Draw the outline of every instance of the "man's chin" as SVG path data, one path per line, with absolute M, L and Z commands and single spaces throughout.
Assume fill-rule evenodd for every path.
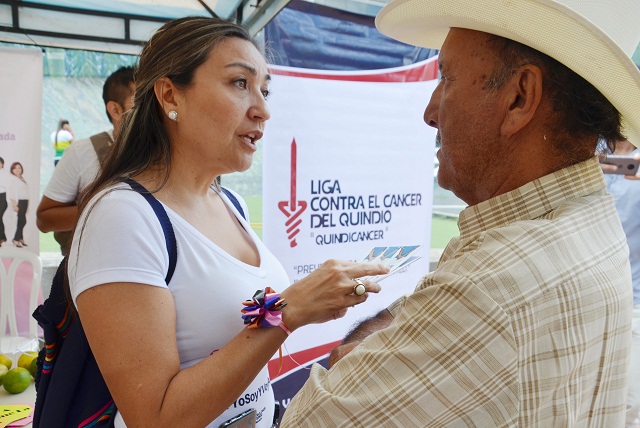
M 436 176 L 436 181 L 439 187 L 446 190 L 450 190 L 451 191 L 450 185 L 442 171 L 442 168 L 440 168 Z
M 443 169 L 439 169 L 437 176 L 437 183 L 440 188 L 447 190 L 451 192 L 458 198 L 464 202 L 467 203 L 464 198 L 466 196 L 463 194 L 465 189 L 462 189 L 459 184 L 457 186 L 455 180 L 450 180 L 442 170 Z

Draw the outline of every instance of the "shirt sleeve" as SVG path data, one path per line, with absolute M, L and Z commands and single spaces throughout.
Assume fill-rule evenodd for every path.
M 285 428 L 327 426 L 340 427 L 479 426 L 513 426 L 517 423 L 519 390 L 517 354 L 514 337 L 507 315 L 495 302 L 470 282 L 450 275 L 434 280 L 427 286 L 421 286 L 401 303 L 390 326 L 371 335 L 328 371 L 317 364 L 313 366 L 308 380 L 286 409 L 281 426 Z
M 74 302 L 79 294 L 93 286 L 115 282 L 132 282 L 167 288 L 165 278 L 169 263 L 164 236 L 159 220 L 148 203 L 139 194 L 127 187 L 123 187 L 101 196 L 96 197 L 91 201 L 79 220 L 69 257 L 69 265 L 68 272 L 71 292 Z
M 19 199 L 18 196 L 19 191 L 18 184 L 19 186 L 18 180 L 20 180 L 13 175 L 9 177 L 8 183 L 7 196 L 9 200 L 17 201 Z
M 393 317 L 396 317 L 398 313 L 402 307 L 405 301 L 405 299 L 411 294 L 407 294 L 407 295 L 402 296 L 395 300 L 392 304 L 387 307 L 387 309 Z
M 77 152 L 79 145 L 74 143 L 63 154 L 59 162 L 54 169 L 53 174 L 44 192 L 44 196 L 55 201 L 62 203 L 75 203 L 80 191 L 81 166 Z
M 73 140 L 74 138 L 73 134 L 72 134 L 68 131 L 64 129 L 63 129 L 59 131 L 58 136 L 58 142 L 68 142 Z

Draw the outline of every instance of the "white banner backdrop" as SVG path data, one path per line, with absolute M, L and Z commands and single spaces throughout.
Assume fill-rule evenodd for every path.
M 36 224 L 36 209 L 39 203 L 40 189 L 40 151 L 43 73 L 42 51 L 38 49 L 0 47 L 0 91 L 2 98 L 0 105 L 0 157 L 4 161 L 0 173 L 0 239 L 2 247 L 13 246 L 13 240 L 20 237 L 20 232 L 16 235 L 17 228 L 22 228 L 22 239 L 26 245 L 19 250 L 33 252 L 39 255 L 39 234 Z M 27 334 L 28 330 L 27 320 L 34 308 L 28 307 L 31 276 L 24 263 L 19 270 L 15 294 L 16 310 L 18 317 L 18 328 L 21 334 Z M 20 211 L 26 210 L 26 224 L 19 224 L 19 216 L 12 201 L 16 201 Z M 11 172 L 19 173 L 19 164 L 22 170 L 22 179 Z
M 1 214 L 7 241 L 2 246 L 11 245 L 17 226 L 17 215 L 10 200 L 12 195 L 22 198 L 26 189 L 28 196 L 27 221 L 23 232 L 24 240 L 28 245 L 24 250 L 39 253 L 39 234 L 36 225 L 36 209 L 39 202 L 40 170 L 40 148 L 42 104 L 43 69 L 42 52 L 38 49 L 8 48 L 0 47 L 0 90 L 2 94 L 2 103 L 0 103 L 0 156 L 4 161 L 4 167 L 0 171 L 0 193 L 7 191 L 8 210 Z M 19 163 L 23 170 L 24 185 L 12 192 L 12 182 L 16 176 L 11 173 L 11 166 L 15 163 Z
M 423 122 L 423 113 L 436 83 L 436 58 L 408 67 L 380 72 L 348 73 L 299 70 L 272 66 L 272 97 L 269 102 L 271 113 L 264 140 L 263 199 L 263 240 L 282 263 L 293 283 L 306 276 L 329 258 L 361 261 L 375 247 L 422 246 L 411 255 L 421 255 L 421 259 L 380 283 L 383 289 L 379 295 L 371 295 L 366 303 L 350 309 L 346 317 L 326 324 L 306 326 L 287 340 L 286 349 L 302 365 L 323 355 L 360 319 L 373 315 L 402 295 L 412 291 L 421 276 L 428 272 L 429 262 L 435 131 Z M 279 363 L 272 359 L 273 374 L 277 375 Z M 285 364 L 284 372 L 295 367 Z

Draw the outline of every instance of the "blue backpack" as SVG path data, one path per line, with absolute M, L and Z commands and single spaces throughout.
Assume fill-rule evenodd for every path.
M 68 256 L 64 256 L 53 279 L 50 295 L 34 312 L 33 316 L 44 331 L 45 346 L 40 350 L 37 360 L 37 371 L 35 379 L 36 397 L 33 424 L 33 428 L 76 428 L 113 427 L 115 414 L 117 409 L 96 362 L 89 345 L 76 310 L 65 288 L 67 261 Z M 130 179 L 125 181 L 146 199 L 153 209 L 161 224 L 164 233 L 169 259 L 169 266 L 165 279 L 168 286 L 177 263 L 177 247 L 174 231 L 169 218 L 161 203 L 139 183 Z M 228 190 L 223 188 L 224 192 L 242 216 L 246 217 L 237 199 Z

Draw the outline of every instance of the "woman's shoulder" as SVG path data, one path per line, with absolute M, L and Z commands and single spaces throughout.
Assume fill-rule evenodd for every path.
M 100 211 L 105 210 L 119 217 L 128 215 L 133 210 L 146 213 L 150 207 L 149 205 L 139 193 L 135 191 L 126 183 L 121 182 L 110 185 L 93 195 L 87 204 L 85 211 L 91 211 L 96 210 Z
M 70 141 L 74 139 L 74 137 L 72 133 L 66 130 L 63 129 L 58 132 L 58 139 L 61 140 L 66 140 Z
M 93 232 L 102 231 L 99 240 L 108 240 L 118 236 L 126 235 L 133 236 L 144 236 L 145 241 L 155 235 L 160 239 L 164 239 L 162 228 L 151 206 L 139 193 L 135 191 L 126 183 L 120 183 L 110 186 L 93 195 L 82 211 L 78 224 L 82 225 Z
M 221 191 L 220 193 L 224 195 L 244 219 L 248 221 L 249 220 L 248 215 L 249 215 L 247 203 L 241 195 L 235 191 L 225 186 L 221 186 Z

